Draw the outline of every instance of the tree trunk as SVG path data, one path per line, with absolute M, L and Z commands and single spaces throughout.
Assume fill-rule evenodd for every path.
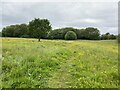
M 38 42 L 40 42 L 40 38 L 39 37 Z

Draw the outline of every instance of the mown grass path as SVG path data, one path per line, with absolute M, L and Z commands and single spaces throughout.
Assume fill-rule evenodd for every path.
M 74 56 L 74 55 L 70 57 L 66 60 L 66 63 L 62 64 L 59 70 L 53 74 L 52 78 L 49 79 L 48 83 L 48 87 L 57 88 L 55 87 L 60 88 L 64 88 L 62 87 L 67 88 L 69 87 L 69 85 L 68 87 L 67 82 L 69 82 L 70 77 L 71 79 L 69 72 L 70 69 L 73 64 L 72 63 L 72 59 L 73 61 L 75 57 Z

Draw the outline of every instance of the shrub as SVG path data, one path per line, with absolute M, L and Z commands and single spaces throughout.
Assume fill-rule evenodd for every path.
M 65 40 L 76 40 L 77 38 L 77 37 L 76 33 L 72 31 L 68 31 L 65 35 L 64 38 L 65 36 Z

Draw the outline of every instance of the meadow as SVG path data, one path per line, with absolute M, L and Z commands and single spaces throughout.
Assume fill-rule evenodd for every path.
M 5 88 L 117 88 L 118 86 L 118 44 L 116 40 L 73 40 L 68 41 L 62 40 L 41 40 L 39 43 L 37 39 L 13 38 L 2 38 L 2 87 Z

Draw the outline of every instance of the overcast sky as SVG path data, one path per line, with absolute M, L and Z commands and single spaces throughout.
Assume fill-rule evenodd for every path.
M 15 24 L 27 23 L 31 20 L 35 18 L 45 18 L 49 19 L 52 25 L 53 29 L 56 28 L 69 27 L 82 28 L 91 27 L 95 27 L 99 29 L 101 33 L 104 33 L 109 32 L 115 34 L 119 33 L 118 32 L 118 3 L 116 2 L 5 2 L 3 3 L 2 4 L 2 25 L 0 25 L 0 27 L 3 27 L 8 25 Z

